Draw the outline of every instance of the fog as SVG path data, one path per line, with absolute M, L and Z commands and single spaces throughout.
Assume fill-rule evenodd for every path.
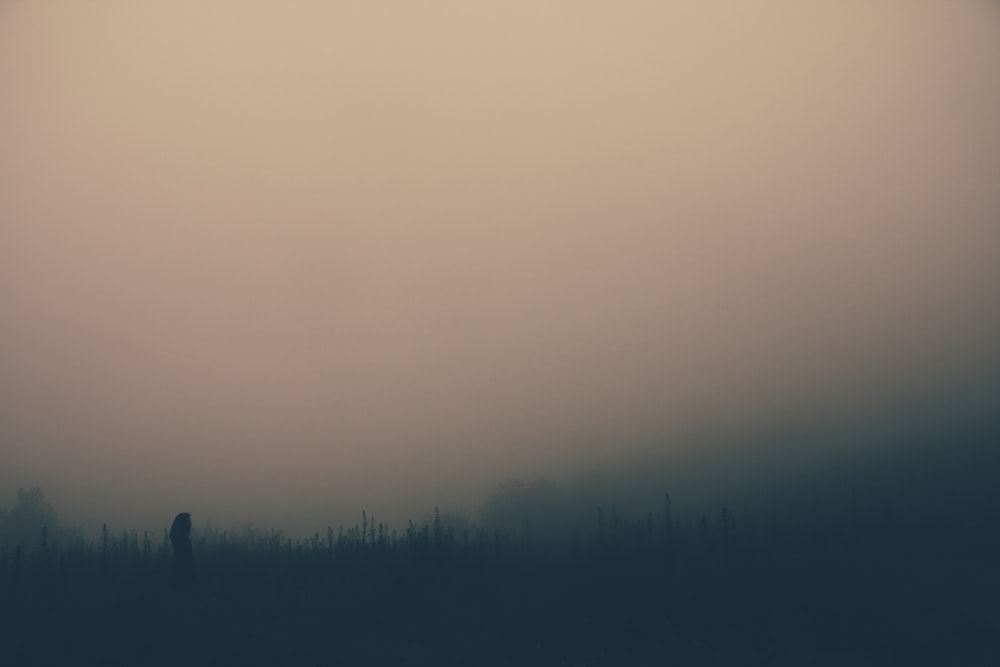
M 887 443 L 896 446 L 928 419 L 942 426 L 989 413 L 1000 366 L 1000 11 L 995 2 L 918 0 L 826 2 L 781 1 L 388 2 L 38 3 L 13 0 L 0 6 L 0 506 L 12 503 L 17 488 L 40 485 L 65 519 L 83 525 L 158 526 L 182 510 L 225 526 L 245 521 L 303 531 L 351 520 L 363 510 L 398 523 L 440 507 L 475 509 L 505 479 L 564 478 L 671 458 L 755 460 L 752 446 L 802 424 L 789 473 Z

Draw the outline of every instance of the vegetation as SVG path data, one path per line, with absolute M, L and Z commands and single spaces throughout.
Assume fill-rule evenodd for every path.
M 531 514 L 507 531 L 483 527 L 497 513 L 509 521 L 513 507 L 532 512 L 531 494 L 553 495 L 548 485 L 508 484 L 484 504 L 482 522 L 451 525 L 440 514 L 395 530 L 363 514 L 357 526 L 327 530 L 300 541 L 249 526 L 233 531 L 196 531 L 194 537 L 195 583 L 180 587 L 171 575 L 171 549 L 167 536 L 103 530 L 96 543 L 63 532 L 56 541 L 47 527 L 30 542 L 0 546 L 0 624 L 5 664 L 298 665 L 767 665 L 996 664 L 998 570 L 993 528 L 947 534 L 925 517 L 856 504 L 816 505 L 767 516 L 742 516 L 723 508 L 712 515 L 678 515 L 665 493 L 661 505 L 643 515 L 623 516 L 613 507 L 592 507 L 589 523 L 553 534 L 535 531 Z M 18 501 L 43 501 L 34 490 Z

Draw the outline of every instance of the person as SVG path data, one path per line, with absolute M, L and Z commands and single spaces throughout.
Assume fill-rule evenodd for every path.
M 194 579 L 193 549 L 190 537 L 192 523 L 189 513 L 179 513 L 174 520 L 169 535 L 173 550 L 173 568 L 175 584 L 179 587 L 185 587 L 191 584 Z

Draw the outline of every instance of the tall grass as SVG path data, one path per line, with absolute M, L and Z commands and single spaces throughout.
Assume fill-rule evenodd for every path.
M 677 515 L 666 495 L 663 507 L 631 518 L 612 507 L 594 508 L 592 522 L 563 531 L 568 537 L 546 540 L 526 516 L 523 531 L 509 532 L 449 528 L 436 510 L 433 519 L 395 529 L 363 513 L 358 525 L 320 530 L 307 539 L 291 539 L 275 529 L 202 530 L 194 535 L 196 586 L 180 591 L 172 584 L 170 544 L 164 537 L 105 528 L 97 542 L 54 543 L 44 532 L 35 544 L 0 548 L 1 623 L 6 664 L 220 664 L 591 664 L 823 664 L 881 664 L 938 659 L 984 665 L 995 656 L 996 599 L 985 592 L 996 583 L 995 562 L 967 558 L 959 572 L 933 548 L 933 525 L 915 532 L 912 518 L 897 520 L 880 514 L 812 512 L 767 517 L 737 516 L 723 508 L 715 515 Z

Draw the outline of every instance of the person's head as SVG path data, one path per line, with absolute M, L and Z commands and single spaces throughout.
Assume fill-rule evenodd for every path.
M 185 540 L 189 539 L 192 525 L 189 513 L 179 513 L 174 520 L 170 532 L 170 538 L 172 542 L 179 540 Z

